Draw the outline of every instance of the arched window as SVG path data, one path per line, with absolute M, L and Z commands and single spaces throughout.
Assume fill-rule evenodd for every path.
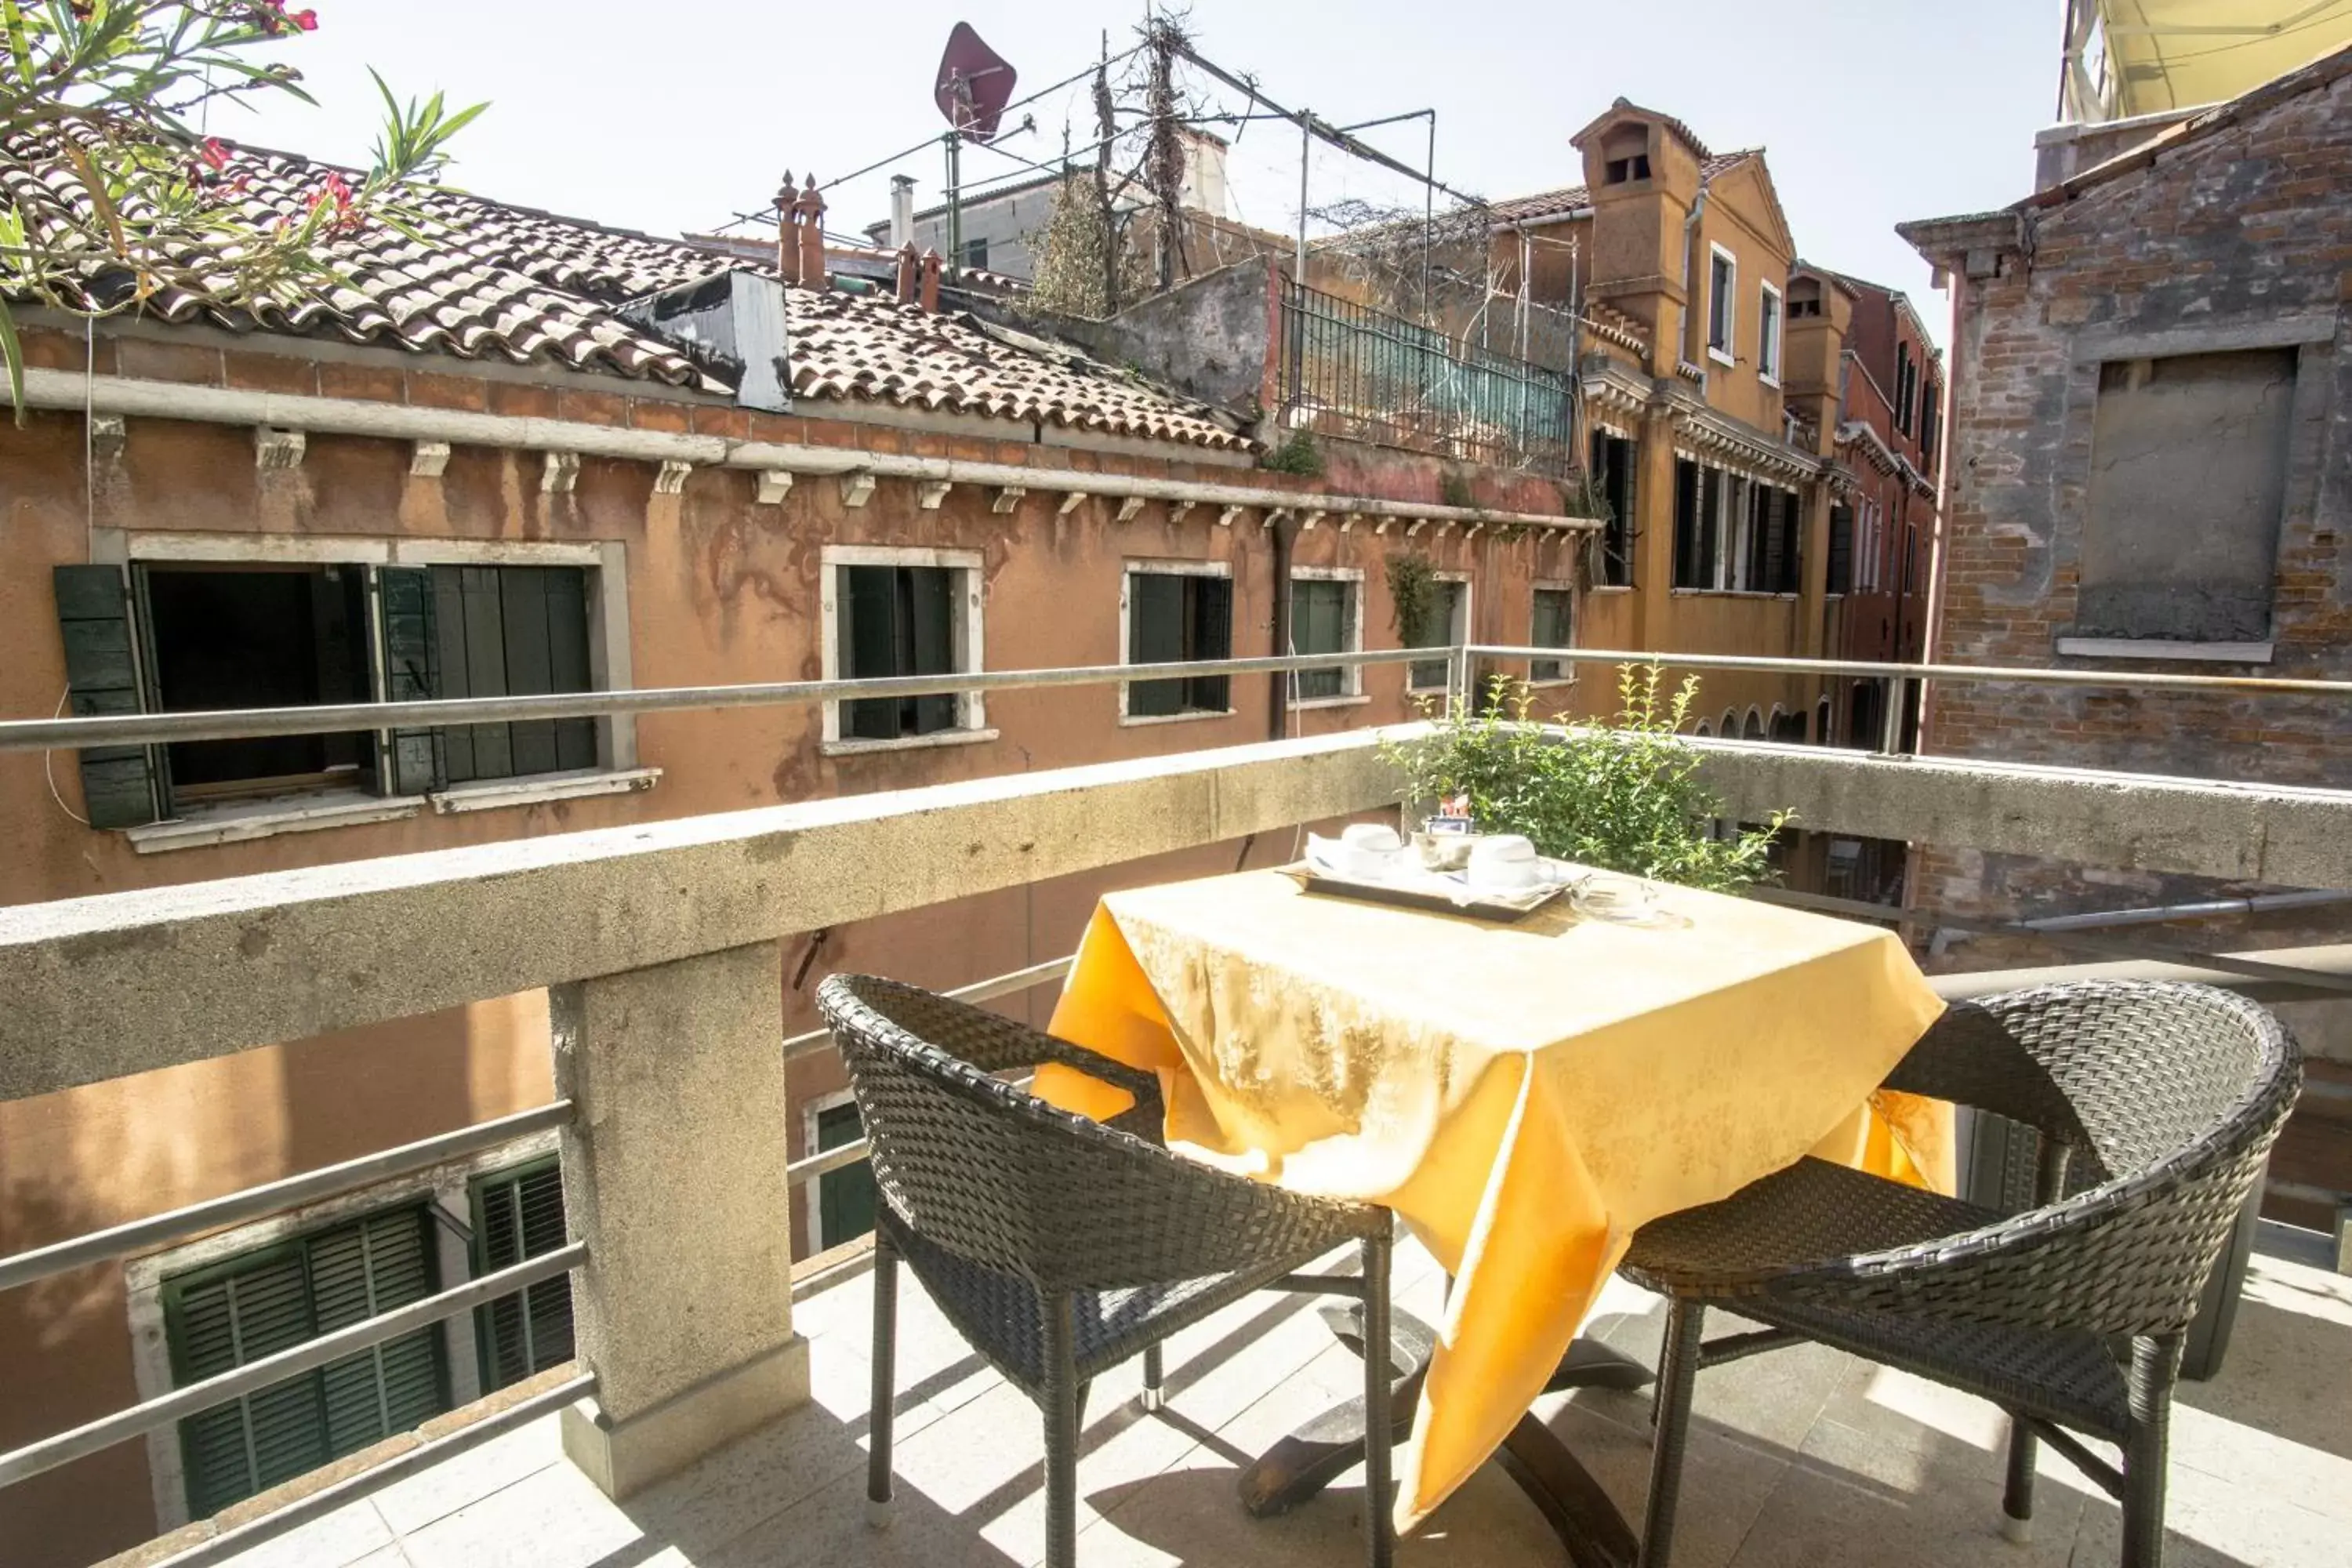
M 1874 682 L 1856 681 L 1849 695 L 1846 742 L 1850 747 L 1874 751 L 1880 742 L 1882 704 L 1878 687 Z
M 1702 720 L 1697 722 L 1694 733 L 1696 738 L 1710 738 L 1710 727 L 1706 721 Z
M 1768 737 L 1763 716 L 1759 707 L 1751 705 L 1741 731 L 1741 739 L 1748 741 L 1761 741 Z
M 1815 720 L 1815 729 L 1812 740 L 1815 744 L 1829 744 L 1832 741 L 1833 706 L 1830 698 L 1824 695 L 1819 701 Z

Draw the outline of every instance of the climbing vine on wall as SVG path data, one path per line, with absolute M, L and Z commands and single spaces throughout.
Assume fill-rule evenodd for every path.
M 1403 647 L 1423 646 L 1423 639 L 1434 609 L 1436 575 L 1434 566 L 1423 552 L 1408 550 L 1390 555 L 1384 566 L 1392 605 L 1394 628 Z

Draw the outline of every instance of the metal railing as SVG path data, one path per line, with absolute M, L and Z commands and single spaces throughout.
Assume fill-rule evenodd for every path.
M 0 1488 L 7 1487 L 283 1381 L 462 1314 L 575 1268 L 586 1260 L 587 1247 L 575 1242 L 164 1394 L 0 1455 Z M 562 1100 L 0 1259 L 0 1290 L 29 1285 L 68 1271 L 425 1170 L 571 1122 L 573 1104 Z M 436 1460 L 593 1392 L 594 1374 L 582 1373 L 477 1424 L 427 1443 Z M 205 1542 L 207 1552 L 258 1541 L 343 1500 L 351 1482 L 302 1500 L 298 1511 L 283 1510 Z M 370 1486 L 387 1479 L 380 1466 L 364 1474 Z
M 1892 682 L 2010 683 L 2084 689 L 2352 698 L 2352 680 L 2106 671 L 1467 643 L 1275 657 L 943 673 L 935 675 L 306 706 L 0 721 L 0 752 L 75 749 L 540 720 L 570 719 L 1120 684 L 1202 677 L 1284 673 L 1449 661 L 1448 698 L 1461 699 L 1475 659 L 1539 660 L 1571 665 L 1659 665 L 1666 668 L 1837 677 Z
M 1550 474 L 1564 474 L 1577 464 L 1573 411 L 1575 390 L 1570 374 L 1456 341 L 1443 332 L 1294 282 L 1284 285 L 1281 300 L 1280 390 L 1283 408 L 1307 426 L 1340 437 Z
M 1636 664 L 1900 681 L 2010 682 L 2063 687 L 2352 698 L 2352 681 L 2112 672 L 1467 644 L 1288 657 L 985 672 L 866 680 L 818 681 L 226 711 L 0 721 L 0 751 L 23 751 L 545 718 L 794 704 L 866 698 L 1100 685 L 1178 676 L 1295 673 L 1302 670 L 1447 660 L 1446 701 L 1457 710 L 1467 700 L 1475 660 L 1544 659 L 1568 664 Z M 299 1373 L 453 1317 L 585 1263 L 587 1246 L 578 1242 L 0 1456 L 1 1488 Z M 16 1288 L 175 1239 L 407 1174 L 570 1122 L 573 1107 L 564 1100 L 1 1259 L 0 1289 Z M 2336 995 L 2352 987 L 2340 970 L 2294 969 L 2253 959 L 2181 952 L 2179 957 L 2221 976 L 2220 983 Z M 480 1422 L 395 1458 L 394 1466 L 419 1465 L 593 1392 L 596 1379 L 585 1373 Z M 386 1476 L 380 1466 L 205 1543 L 249 1542 Z M 963 1000 L 986 1001 L 1063 978 L 1073 961 L 1062 957 L 950 992 Z M 867 1157 L 863 1141 L 789 1163 L 786 1183 L 794 1187 Z M 824 1050 L 828 1036 L 817 1030 L 782 1042 L 787 1061 Z M 1837 911 L 1900 919 L 1902 910 L 1863 904 Z M 2084 947 L 2101 940 L 2061 931 L 2032 934 Z M 1948 977 L 1981 988 L 1985 974 Z M 2146 957 L 2145 945 L 2121 956 Z

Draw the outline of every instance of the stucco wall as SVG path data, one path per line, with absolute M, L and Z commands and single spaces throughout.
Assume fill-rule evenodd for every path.
M 865 507 L 849 507 L 836 480 L 803 477 L 781 507 L 754 504 L 755 473 L 698 468 L 677 496 L 656 495 L 650 465 L 585 458 L 572 492 L 545 492 L 541 456 L 458 447 L 439 479 L 412 477 L 406 444 L 313 434 L 299 468 L 259 473 L 250 429 L 133 417 L 122 456 L 86 473 L 80 417 L 38 412 L 0 435 L 0 711 L 26 718 L 53 712 L 66 684 L 49 568 L 91 560 L 94 545 L 148 533 L 256 541 L 593 542 L 619 549 L 627 564 L 629 656 L 641 688 L 819 678 L 823 665 L 818 596 L 827 543 L 927 546 L 975 552 L 982 563 L 988 668 L 1118 663 L 1124 565 L 1135 560 L 1219 561 L 1233 572 L 1234 652 L 1272 652 L 1274 544 L 1255 511 L 1225 528 L 1206 506 L 1178 521 L 1158 501 L 1121 525 L 1117 500 L 1087 500 L 1065 515 L 1045 480 L 1010 514 L 968 486 L 925 511 L 911 483 L 883 479 Z M 544 998 L 535 994 L 0 1107 L 0 1252 L 14 1251 L 538 1103 L 549 1095 Z M 0 903 L 43 900 L 1006 773 L 1255 742 L 1269 733 L 1268 682 L 1235 679 L 1230 716 L 1123 727 L 1115 687 L 991 695 L 988 742 L 846 756 L 822 755 L 815 709 L 648 715 L 636 722 L 638 759 L 663 775 L 650 793 L 370 824 L 154 855 L 84 825 L 75 758 L 0 755 Z M 829 931 L 787 946 L 787 1032 L 811 1027 L 814 984 L 835 969 L 873 969 L 946 988 L 1068 952 L 1103 887 L 1289 858 L 1289 839 L 1227 846 Z M 134 1400 L 121 1268 L 107 1266 L 0 1301 L 0 1447 L 54 1432 Z M 446 402 L 458 407 L 743 432 L 741 411 L 282 356 L 100 339 L 100 373 Z M 1366 646 L 1396 645 L 1383 562 L 1405 547 L 1472 577 L 1475 635 L 1515 643 L 1528 637 L 1533 580 L 1573 573 L 1573 544 L 1545 539 L 1361 525 L 1343 535 L 1336 516 L 1297 539 L 1297 565 L 1361 571 Z M 0 1494 L 0 1540 L 39 1542 L 25 1568 L 80 1563 L 142 1538 L 152 1526 L 142 1452 L 134 1443 Z M 1235 470 L 1038 447 L 1024 425 L 1012 442 L 796 418 L 772 422 L 775 439 L 1008 462 L 1234 479 Z M 1440 500 L 1445 489 L 1434 460 L 1368 451 L 1336 454 L 1324 482 L 1249 474 L 1248 483 Z M 1400 665 L 1365 673 L 1365 701 L 1296 712 L 1290 731 L 1308 735 L 1396 721 L 1409 712 Z M 1548 484 L 1466 471 L 1480 504 L 1558 513 L 1559 493 Z M 835 1068 L 811 1061 L 792 1076 L 798 1105 L 838 1082 Z M 35 362 L 79 366 L 79 343 L 35 337 Z M 797 1103 L 787 1143 L 801 1152 Z

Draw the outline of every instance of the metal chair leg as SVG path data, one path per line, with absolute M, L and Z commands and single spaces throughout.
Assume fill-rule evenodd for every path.
M 1640 1568 L 1665 1568 L 1671 1560 L 1672 1541 L 1688 1423 L 1695 1394 L 1695 1381 L 1703 1340 L 1705 1307 L 1699 1303 L 1670 1300 L 1656 1398 L 1657 1417 L 1652 1468 L 1639 1559 Z
M 873 1274 L 873 1339 L 871 1348 L 872 1376 L 869 1411 L 868 1523 L 877 1529 L 887 1527 L 891 1519 L 893 1416 L 895 1392 L 895 1329 L 898 1258 L 886 1230 L 877 1229 L 875 1236 Z
M 1147 1412 L 1156 1412 L 1164 1406 L 1162 1347 L 1155 1342 L 1145 1350 L 1143 1357 L 1143 1386 L 1139 1402 L 1141 1409 Z
M 1076 1510 L 1080 1390 L 1075 1365 L 1075 1329 L 1072 1300 L 1066 1295 L 1047 1298 L 1043 1306 L 1045 1382 L 1042 1404 L 1045 1422 L 1046 1534 L 1045 1568 L 1076 1568 Z
M 2022 1545 L 2031 1543 L 2036 1459 L 2038 1441 L 2023 1419 L 2012 1416 L 2003 1506 L 2002 1534 L 2012 1543 Z
M 2169 1407 L 2183 1353 L 2183 1339 L 2175 1335 L 2135 1338 L 2128 1384 L 2130 1422 L 2123 1447 L 2125 1490 L 2122 1501 L 2122 1561 L 2125 1568 L 2162 1568 L 2165 1552 L 2165 1525 Z
M 1389 1350 L 1391 1335 L 1390 1285 L 1392 1238 L 1385 1234 L 1361 1241 L 1361 1257 L 1364 1285 L 1365 1455 L 1364 1506 L 1369 1568 L 1391 1568 L 1394 1552 L 1391 1468 L 1392 1427 L 1391 1391 L 1394 1370 Z

